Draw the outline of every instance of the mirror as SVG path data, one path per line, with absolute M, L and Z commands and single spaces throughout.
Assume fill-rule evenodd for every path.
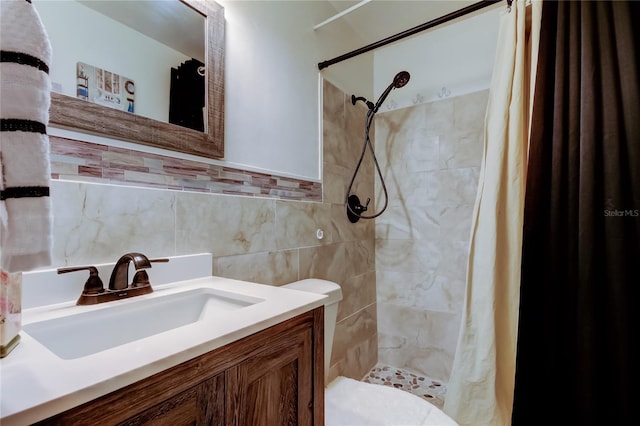
M 91 63 L 85 64 L 81 57 L 75 58 L 79 64 L 70 73 L 79 72 L 69 95 L 52 91 L 49 123 L 53 126 L 210 158 L 224 158 L 224 8 L 211 0 L 157 0 L 153 1 L 121 2 L 83 1 L 94 9 L 102 4 L 117 4 L 119 8 L 131 3 L 148 9 L 150 16 L 153 6 L 161 6 L 166 9 L 170 2 L 189 9 L 189 14 L 203 17 L 204 35 L 204 52 L 186 52 L 197 64 L 201 59 L 205 67 L 195 67 L 205 76 L 199 87 L 204 83 L 204 101 L 201 94 L 199 102 L 204 104 L 204 115 L 199 105 L 199 125 L 192 125 L 176 119 L 185 108 L 181 106 L 164 107 L 160 115 L 144 110 L 141 98 L 140 82 L 146 79 L 124 77 L 117 74 L 118 69 L 108 69 L 111 63 L 102 57 L 98 74 Z M 98 87 L 90 98 L 88 90 L 82 93 L 82 77 L 99 76 L 89 87 Z M 74 44 L 65 42 L 63 46 L 57 46 L 51 34 L 54 58 L 57 51 L 74 49 Z M 152 83 L 147 93 L 153 92 L 153 87 L 161 87 L 169 92 L 169 82 L 165 81 L 158 83 Z M 177 34 L 173 33 L 172 41 L 183 41 L 187 34 Z M 183 85 L 179 90 L 172 90 L 171 97 L 185 92 Z M 199 34 L 197 22 L 188 34 Z M 41 17 L 48 31 L 47 18 L 41 11 Z M 85 94 L 86 101 L 75 96 L 76 86 L 78 95 Z M 75 44 L 89 44 L 79 37 Z M 121 95 L 121 99 L 111 95 L 116 91 Z M 121 20 L 132 13 L 125 11 Z M 63 25 L 80 25 L 71 22 Z M 183 67 L 176 62 L 176 69 Z M 172 10 L 163 13 L 173 15 Z M 99 50 L 98 54 L 108 55 Z M 166 67 L 162 71 L 168 75 Z M 140 23 L 139 18 L 132 20 Z M 150 81 L 155 77 L 147 76 Z M 168 123 L 172 121 L 181 125 Z M 57 82 L 52 78 L 54 86 Z

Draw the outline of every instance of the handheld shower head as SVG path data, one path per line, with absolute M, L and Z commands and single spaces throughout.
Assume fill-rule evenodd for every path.
M 393 87 L 395 88 L 399 88 L 403 87 L 407 84 L 410 79 L 410 73 L 406 71 L 402 71 L 397 74 L 396 75 L 393 80 Z
M 410 74 L 406 71 L 401 71 L 395 76 L 392 82 L 383 93 L 380 97 L 372 111 L 375 114 L 384 101 L 391 91 L 392 89 L 404 87 L 408 82 L 410 78 Z

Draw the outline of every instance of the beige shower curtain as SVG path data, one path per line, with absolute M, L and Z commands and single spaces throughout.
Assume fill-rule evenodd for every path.
M 490 425 L 509 425 L 511 421 L 514 387 L 524 202 L 529 129 L 532 101 L 529 94 L 533 92 L 542 5 L 540 1 L 513 1 L 510 10 L 501 16 L 496 55 L 485 122 L 485 146 L 471 232 L 466 295 L 463 308 L 461 329 L 443 410 L 461 425 L 477 426 Z

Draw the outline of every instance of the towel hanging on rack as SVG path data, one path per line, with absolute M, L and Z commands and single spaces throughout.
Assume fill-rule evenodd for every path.
M 52 240 L 52 227 L 51 204 L 49 196 L 50 174 L 49 141 L 46 129 L 49 117 L 50 93 L 49 65 L 51 58 L 51 46 L 44 27 L 34 6 L 27 0 L 1 0 L 0 5 L 0 112 L 0 268 L 8 272 L 20 272 L 51 264 Z

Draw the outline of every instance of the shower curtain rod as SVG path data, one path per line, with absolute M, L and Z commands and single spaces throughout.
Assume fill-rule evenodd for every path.
M 482 0 L 458 10 L 404 31 L 342 55 L 332 59 L 318 63 L 319 70 L 321 70 L 335 64 L 359 55 L 395 42 L 418 33 L 482 9 L 504 0 Z

